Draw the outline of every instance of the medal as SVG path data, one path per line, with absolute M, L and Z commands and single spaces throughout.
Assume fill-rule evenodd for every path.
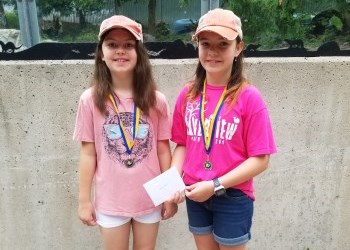
M 208 160 L 207 159 L 204 163 L 204 168 L 207 170 L 211 170 L 212 168 L 212 163 Z
M 119 116 L 119 112 L 113 95 L 111 94 L 110 93 L 109 98 L 116 112 L 120 128 L 121 128 L 121 133 L 127 153 L 128 153 L 129 157 L 128 159 L 123 161 L 123 163 L 126 167 L 130 168 L 134 166 L 134 161 L 130 156 L 132 152 L 133 147 L 135 143 L 135 138 L 138 131 L 140 119 L 140 109 L 134 104 L 133 122 L 132 139 L 130 138 L 129 137 L 123 124 L 122 121 Z
M 133 159 L 129 158 L 129 159 L 123 161 L 124 165 L 129 168 L 132 167 L 133 167 L 134 163 Z
M 203 86 L 203 90 L 202 94 L 200 98 L 200 107 L 199 111 L 200 119 L 200 127 L 202 132 L 204 145 L 207 158 L 203 165 L 205 170 L 211 170 L 213 166 L 213 165 L 209 159 L 209 155 L 213 144 L 213 140 L 216 128 L 216 122 L 221 109 L 223 105 L 226 94 L 227 89 L 227 85 L 225 88 L 218 102 L 212 115 L 209 119 L 209 128 L 207 129 L 203 126 L 205 126 L 205 105 L 206 85 L 206 81 L 205 79 Z

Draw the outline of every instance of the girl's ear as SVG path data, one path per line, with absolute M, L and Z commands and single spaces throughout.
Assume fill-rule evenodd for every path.
M 244 47 L 244 42 L 243 41 L 239 41 L 241 42 L 237 43 L 236 47 L 236 51 L 235 55 L 236 57 L 243 51 Z

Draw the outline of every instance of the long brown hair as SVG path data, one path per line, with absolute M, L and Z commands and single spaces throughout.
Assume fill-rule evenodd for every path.
M 238 95 L 244 86 L 246 86 L 248 83 L 247 79 L 243 75 L 243 64 L 244 66 L 243 57 L 243 50 L 238 56 L 234 58 L 233 62 L 230 76 L 227 87 L 228 87 L 225 102 L 232 106 L 236 103 Z M 196 97 L 202 93 L 205 79 L 206 79 L 206 71 L 199 60 L 197 66 L 195 73 L 195 78 L 191 85 L 190 83 L 189 90 L 187 95 L 187 99 L 192 100 Z M 237 46 L 242 41 L 239 35 L 236 39 Z
M 135 49 L 137 54 L 137 62 L 134 70 L 133 85 L 133 98 L 136 105 L 147 115 L 148 115 L 151 108 L 155 107 L 156 103 L 156 84 L 154 80 L 148 55 L 144 46 L 141 41 L 136 41 L 136 45 Z M 106 64 L 102 59 L 103 54 L 102 49 L 102 45 L 103 41 L 109 32 L 106 32 L 101 38 L 96 48 L 95 55 L 95 64 L 92 82 L 94 103 L 102 114 L 106 112 L 106 106 L 105 104 L 108 97 L 112 92 L 112 79 L 110 71 Z

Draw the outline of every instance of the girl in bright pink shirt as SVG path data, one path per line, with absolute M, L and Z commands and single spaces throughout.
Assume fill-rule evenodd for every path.
M 134 249 L 155 249 L 156 238 L 160 220 L 172 217 L 177 212 L 177 203 L 166 202 L 160 206 L 155 207 L 142 185 L 170 167 L 171 155 L 169 143 L 171 122 L 169 107 L 164 95 L 157 91 L 152 75 L 151 68 L 147 53 L 142 43 L 142 32 L 141 25 L 124 16 L 112 16 L 101 23 L 99 35 L 99 41 L 96 51 L 94 76 L 92 86 L 83 93 L 80 98 L 74 134 L 74 139 L 81 142 L 81 149 L 79 169 L 79 217 L 84 224 L 91 226 L 98 224 L 101 229 L 104 249 L 128 249 L 130 231 L 133 231 L 133 243 Z
M 252 222 L 254 194 L 253 178 L 268 168 L 269 155 L 276 152 L 276 148 L 273 135 L 268 110 L 259 91 L 247 81 L 243 74 L 243 36 L 240 19 L 231 10 L 215 9 L 201 17 L 196 32 L 193 37 L 198 43 L 199 62 L 196 71 L 196 78 L 182 89 L 177 99 L 173 116 L 172 136 L 171 140 L 177 144 L 173 155 L 172 166 L 176 166 L 181 174 L 186 185 L 185 195 L 189 222 L 189 230 L 193 233 L 198 249 L 204 250 L 231 249 L 245 249 L 247 243 L 251 237 L 250 230 Z M 177 193 L 174 198 L 175 202 L 180 202 L 184 199 Z

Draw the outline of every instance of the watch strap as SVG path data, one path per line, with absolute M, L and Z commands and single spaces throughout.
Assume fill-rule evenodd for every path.
M 214 186 L 215 188 L 220 186 L 221 185 L 219 180 L 217 179 L 219 178 L 214 178 L 213 180 Z

